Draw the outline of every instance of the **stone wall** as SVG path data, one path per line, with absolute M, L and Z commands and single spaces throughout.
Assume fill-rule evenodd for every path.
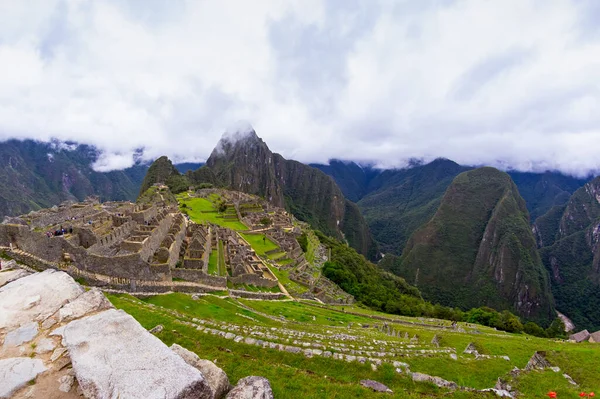
M 158 209 L 154 206 L 152 206 L 146 209 L 138 210 L 137 210 L 131 214 L 133 220 L 140 224 L 144 224 L 144 223 L 149 221 L 156 217 L 158 213 Z
M 227 278 L 219 276 L 212 276 L 205 273 L 201 270 L 193 269 L 176 268 L 171 270 L 172 278 L 176 278 L 184 280 L 213 286 L 218 287 L 225 289 L 227 286 Z
M 258 287 L 262 287 L 271 288 L 277 286 L 278 282 L 274 280 L 268 279 L 261 277 L 256 274 L 244 274 L 234 277 L 228 277 L 228 280 L 235 284 L 243 284 L 254 285 Z
M 151 261 L 152 257 L 158 248 L 169 231 L 173 222 L 173 218 L 172 215 L 168 214 L 159 222 L 158 226 L 154 229 L 152 233 L 147 239 L 143 241 L 142 246 L 139 254 L 142 260 L 147 261 Z
M 238 297 L 251 299 L 268 300 L 282 299 L 286 297 L 284 293 L 276 293 L 254 292 L 238 290 L 229 290 L 230 295 L 234 297 Z

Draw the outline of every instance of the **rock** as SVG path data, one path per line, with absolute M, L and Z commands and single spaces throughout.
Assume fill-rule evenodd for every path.
M 97 314 L 70 322 L 63 331 L 63 340 L 68 350 L 79 385 L 86 397 L 102 398 L 106 397 L 141 398 L 175 398 L 179 399 L 212 398 L 212 391 L 207 381 L 199 371 L 186 363 L 183 359 L 172 351 L 157 338 L 148 332 L 131 316 L 120 310 L 110 309 Z
M 549 367 L 550 369 L 551 370 L 556 373 L 560 372 L 560 368 L 558 367 Z
M 415 371 L 412 375 L 413 381 L 420 382 L 428 382 L 433 384 L 439 387 L 451 389 L 458 389 L 458 385 L 454 382 L 445 380 L 439 377 L 416 372 Z
M 450 356 L 450 358 L 454 360 L 458 360 L 458 358 L 456 354 L 455 353 L 451 353 Z
M 374 391 L 378 392 L 393 393 L 393 391 L 383 384 L 373 380 L 360 380 L 360 385 L 364 386 L 364 387 L 372 389 Z
M 23 343 L 28 342 L 34 339 L 38 332 L 38 322 L 30 322 L 17 329 L 10 332 L 6 335 L 3 346 L 6 347 L 15 347 L 20 345 Z
M 113 308 L 112 304 L 108 301 L 102 292 L 97 288 L 92 288 L 91 290 L 87 291 L 61 308 L 58 313 L 58 321 L 61 322 L 67 321 L 79 318 L 89 313 L 107 309 Z
M 78 284 L 67 274 L 49 269 L 41 273 L 32 274 L 12 282 L 0 288 L 0 329 L 4 328 L 11 329 L 35 320 L 42 321 L 54 313 L 66 303 L 76 298 L 84 292 L 83 288 Z
M 574 381 L 572 377 L 571 378 L 568 374 L 564 373 L 566 374 L 563 374 L 563 376 L 570 384 L 574 386 L 578 386 L 578 384 Z
M 58 379 L 59 384 L 60 382 L 59 390 L 66 393 L 70 391 L 72 387 L 75 380 L 74 376 L 69 375 L 65 375 Z
M 441 339 L 436 333 L 432 339 L 431 344 L 439 348 Z
M 469 343 L 463 352 L 465 354 L 471 354 L 478 355 L 479 353 L 474 343 L 470 342 L 472 343 Z
M 490 388 L 486 389 L 480 390 L 480 392 L 491 392 L 495 393 L 498 397 L 501 397 L 514 398 L 513 394 L 505 390 L 501 390 L 494 388 Z
M 377 365 L 376 365 L 373 363 L 371 363 L 372 372 L 373 371 L 377 371 Z
M 551 364 L 547 361 L 545 355 L 547 354 L 544 352 L 535 352 L 533 356 L 532 356 L 527 364 L 524 369 L 527 371 L 530 371 L 535 369 L 542 370 L 551 367 Z
M 163 331 L 164 327 L 164 326 L 160 324 L 149 330 L 149 333 L 153 334 L 157 334 Z
M 239 380 L 237 385 L 227 394 L 226 399 L 273 399 L 273 393 L 269 382 L 266 378 L 255 376 L 250 376 Z
M 53 351 L 56 346 L 56 343 L 51 339 L 47 338 L 43 338 L 38 341 L 35 349 L 35 353 L 38 354 L 42 354 L 47 353 Z
M 209 360 L 202 360 L 194 353 L 184 348 L 177 344 L 173 344 L 170 348 L 176 353 L 183 358 L 186 363 L 200 371 L 206 379 L 214 394 L 214 399 L 221 399 L 231 388 L 231 387 L 228 377 L 224 371 Z
M 61 347 L 56 349 L 55 349 L 50 359 L 52 363 L 53 362 L 60 358 L 67 350 L 66 348 Z
M 11 282 L 19 279 L 28 275 L 29 275 L 29 273 L 21 269 L 14 269 L 16 270 L 12 270 L 4 271 L 0 272 L 0 287 L 1 287 Z
M 42 360 L 25 357 L 20 357 L 16 358 L 0 359 L 0 397 L 2 399 L 11 397 L 14 392 L 23 387 L 30 381 L 36 378 L 41 373 L 47 370 L 43 364 Z

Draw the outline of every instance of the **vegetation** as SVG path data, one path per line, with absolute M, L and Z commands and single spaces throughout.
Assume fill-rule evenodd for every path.
M 434 217 L 414 233 L 400 259 L 384 259 L 382 266 L 414 283 L 428 300 L 465 310 L 483 305 L 499 310 L 510 310 L 545 325 L 549 324 L 553 317 L 553 303 L 547 275 L 536 248 L 536 243 L 531 231 L 526 207 L 515 186 L 507 174 L 492 168 L 480 168 L 459 174 L 448 189 Z M 526 289 L 531 307 L 525 303 L 515 306 L 519 292 Z
M 178 170 L 174 167 L 172 163 L 166 156 L 162 156 L 152 163 L 145 176 L 140 189 L 140 196 L 154 184 L 159 183 L 167 185 L 173 194 L 177 194 L 188 190 L 190 184 L 188 179 L 184 176 L 180 174 Z
M 251 375 L 268 377 L 276 398 L 344 398 L 349 397 L 378 398 L 382 395 L 362 387 L 357 383 L 364 378 L 382 382 L 394 391 L 395 396 L 411 399 L 422 398 L 491 398 L 475 392 L 443 390 L 428 384 L 416 383 L 404 374 L 398 374 L 390 364 L 385 364 L 373 370 L 368 363 L 348 362 L 317 356 L 308 358 L 301 354 L 296 354 L 235 342 L 219 336 L 205 333 L 183 323 L 197 318 L 220 323 L 232 323 L 242 326 L 260 326 L 277 330 L 285 329 L 328 337 L 333 331 L 358 336 L 360 342 L 368 342 L 374 339 L 388 342 L 393 345 L 397 340 L 372 328 L 373 324 L 381 324 L 385 321 L 371 317 L 382 317 L 395 329 L 405 332 L 410 336 L 418 335 L 420 342 L 429 343 L 434 335 L 442 336 L 441 349 L 453 349 L 459 356 L 459 360 L 451 360 L 448 356 L 406 357 L 400 360 L 408 363 L 412 371 L 435 375 L 462 385 L 479 389 L 493 387 L 499 377 L 509 379 L 513 367 L 523 368 L 534 352 L 540 350 L 546 351 L 548 360 L 561 368 L 560 374 L 551 371 L 524 373 L 510 383 L 525 398 L 542 398 L 550 391 L 556 391 L 560 397 L 576 397 L 580 391 L 599 390 L 600 347 L 589 344 L 569 344 L 518 334 L 501 333 L 491 328 L 478 326 L 475 331 L 462 322 L 459 327 L 467 329 L 466 333 L 435 329 L 443 321 L 415 319 L 386 315 L 354 306 L 326 306 L 310 302 L 235 300 L 207 295 L 196 301 L 183 294 L 169 294 L 140 300 L 124 295 L 108 295 L 112 303 L 131 314 L 147 329 L 162 324 L 165 328 L 156 336 L 168 345 L 177 343 L 195 352 L 202 358 L 212 360 L 228 374 L 230 381 L 234 384 L 241 378 Z M 476 360 L 460 355 L 469 342 L 474 342 L 480 352 L 493 358 Z M 579 383 L 579 387 L 571 387 L 561 373 L 567 373 Z M 166 310 L 175 310 L 182 316 L 176 317 Z M 329 338 L 323 338 L 322 343 L 329 346 Z M 147 303 L 155 304 L 157 308 L 148 308 Z M 495 356 L 508 356 L 509 361 Z
M 177 199 L 180 205 L 180 209 L 190 216 L 191 220 L 197 223 L 201 223 L 208 222 L 237 231 L 243 231 L 248 229 L 237 217 L 233 218 L 223 218 L 223 212 L 218 212 L 217 206 L 223 202 L 218 197 L 214 197 L 211 199 L 191 197 L 185 193 L 177 196 Z M 220 209 L 226 211 L 228 207 L 224 206 Z
M 280 248 L 277 245 L 263 234 L 250 234 L 240 233 L 241 236 L 249 243 L 256 253 L 257 255 L 262 256 L 266 256 L 266 252 L 278 249 Z

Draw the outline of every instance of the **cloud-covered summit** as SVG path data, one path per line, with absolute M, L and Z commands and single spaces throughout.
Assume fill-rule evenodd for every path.
M 326 162 L 329 158 L 348 159 L 385 167 L 404 166 L 412 159 L 448 158 L 464 164 L 487 164 L 522 170 L 556 169 L 577 175 L 600 169 L 595 143 L 600 142 L 600 70 L 597 59 L 600 52 L 599 8 L 595 0 L 509 0 L 484 2 L 477 0 L 412 1 L 366 0 L 276 0 L 201 2 L 188 0 L 146 1 L 37 0 L 37 2 L 0 2 L 0 139 L 13 138 L 55 139 L 96 145 L 103 153 L 95 165 L 100 171 L 121 168 L 134 162 L 140 147 L 146 160 L 166 155 L 177 161 L 204 161 L 232 122 L 247 119 L 274 152 L 305 162 Z

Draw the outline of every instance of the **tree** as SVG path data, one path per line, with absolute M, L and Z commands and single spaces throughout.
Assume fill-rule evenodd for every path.
M 546 337 L 546 333 L 542 327 L 533 322 L 527 322 L 524 326 L 524 332 L 527 334 L 532 335 L 538 337 Z
M 271 219 L 265 216 L 266 217 L 261 218 L 259 223 L 266 227 L 267 226 L 271 225 L 272 222 Z

